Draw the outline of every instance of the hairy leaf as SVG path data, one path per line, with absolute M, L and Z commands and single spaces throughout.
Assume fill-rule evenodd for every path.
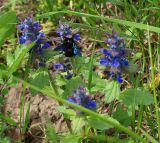
M 123 92 L 122 93 L 120 97 L 120 98 L 124 104 L 125 103 L 128 107 L 130 105 L 149 105 L 153 103 L 154 102 L 153 97 L 153 95 L 149 93 L 149 91 L 148 90 L 144 90 L 139 88 L 132 88 L 128 89 Z
M 106 102 L 109 103 L 115 99 L 119 97 L 120 91 L 120 87 L 118 82 L 116 81 L 112 81 L 101 79 L 99 78 L 101 77 L 96 76 L 94 80 L 93 80 L 95 84 L 94 87 L 92 87 L 91 91 L 93 92 L 97 91 L 95 92 L 99 92 L 99 91 L 104 94 L 105 94 Z
M 40 87 L 38 88 L 44 89 L 48 86 L 50 85 L 50 81 L 48 73 L 46 70 L 47 69 L 41 68 L 38 70 L 33 72 L 31 78 L 30 82 L 35 86 Z M 32 89 L 32 94 L 35 95 L 38 93 L 37 91 L 33 90 Z

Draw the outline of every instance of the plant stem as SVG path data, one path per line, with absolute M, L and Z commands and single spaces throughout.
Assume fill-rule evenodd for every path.
M 93 66 L 94 57 L 95 49 L 95 42 L 94 40 L 94 44 L 91 57 L 90 60 L 89 72 L 88 79 L 88 90 L 90 91 L 91 90 L 92 82 Z M 96 35 L 94 31 L 93 30 L 94 35 L 94 39 L 96 39 Z
M 47 69 L 50 80 L 51 83 L 54 91 L 57 96 L 59 96 L 58 88 L 57 88 L 56 84 L 55 84 L 51 74 L 48 69 Z M 62 104 L 60 103 L 59 103 L 60 105 Z
M 110 104 L 109 109 L 110 107 L 108 114 L 109 115 L 111 116 L 113 111 L 114 106 L 114 102 L 113 100 Z
M 49 70 L 47 70 L 49 75 L 50 80 L 52 85 L 52 87 L 54 91 L 55 95 L 59 97 L 60 94 L 59 94 L 57 86 L 53 80 L 51 73 L 50 74 Z M 72 129 L 70 123 L 71 122 L 67 119 L 65 119 L 65 121 L 70 132 L 71 133 L 72 133 Z M 58 101 L 59 105 L 63 105 L 63 103 Z
M 143 112 L 144 106 L 142 105 L 140 105 L 140 111 L 138 117 L 138 131 L 137 131 L 139 135 L 141 126 L 143 116 Z
M 21 142 L 22 140 L 22 136 L 24 133 L 24 131 L 22 129 L 22 124 L 23 126 L 25 121 L 24 120 L 24 110 L 25 102 L 26 88 L 27 85 L 23 82 L 23 93 L 21 97 L 21 101 L 20 112 L 20 132 Z M 32 56 L 32 52 L 29 56 L 29 60 L 28 58 L 26 69 L 24 75 L 24 81 L 28 81 L 28 76 L 30 71 L 30 67 Z
M 154 67 L 153 63 L 152 52 L 150 40 L 149 29 L 148 31 L 148 40 L 149 54 L 150 60 L 151 72 L 152 84 L 152 88 L 154 96 L 154 103 L 156 112 L 155 113 L 157 121 L 158 127 L 158 131 L 159 143 L 160 141 L 160 122 L 158 109 L 157 94 L 156 94 L 155 79 Z

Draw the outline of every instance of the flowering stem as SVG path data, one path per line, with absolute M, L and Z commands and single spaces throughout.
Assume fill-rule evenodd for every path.
M 48 69 L 47 69 L 50 80 L 51 83 L 54 91 L 57 96 L 59 96 L 59 94 L 57 86 L 54 81 L 51 74 Z M 60 105 L 62 104 L 60 103 L 59 103 Z
M 73 74 L 76 75 L 78 73 L 76 71 L 75 60 L 73 56 L 71 59 L 70 57 L 71 65 L 72 63 L 71 67 L 72 65 Z
M 26 131 L 22 130 L 22 128 L 24 124 L 25 120 L 24 122 L 24 108 L 25 102 L 26 88 L 27 85 L 23 82 L 23 93 L 21 97 L 20 113 L 20 134 L 21 140 L 22 142 L 22 137 L 25 132 Z M 30 66 L 32 57 L 32 52 L 30 55 L 29 53 L 29 58 L 27 62 L 26 69 L 24 75 L 24 81 L 28 81 L 28 78 L 30 70 Z
M 49 70 L 47 70 L 48 72 L 48 76 L 49 74 L 50 81 L 52 85 L 55 95 L 59 97 L 60 94 L 59 94 L 57 86 L 53 80 L 51 73 L 50 74 Z M 72 133 L 72 129 L 70 123 L 71 122 L 67 119 L 65 119 L 65 121 L 70 132 L 71 133 Z M 62 105 L 63 103 L 58 101 L 59 105 Z

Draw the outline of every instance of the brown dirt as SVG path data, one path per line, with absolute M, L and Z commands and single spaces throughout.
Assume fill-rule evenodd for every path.
M 32 97 L 30 93 L 27 93 L 25 99 L 24 114 L 25 116 L 28 106 L 29 102 L 31 102 L 30 110 L 29 127 L 28 131 L 25 136 L 27 138 L 25 139 L 24 137 L 25 142 L 34 143 L 42 143 L 44 139 L 44 132 L 45 126 L 48 121 L 51 121 L 53 124 L 56 130 L 56 132 L 67 132 L 68 130 L 67 126 L 62 115 L 62 114 L 57 111 L 58 103 L 52 99 L 49 98 L 40 94 L 36 95 L 37 96 Z M 5 100 L 4 113 L 8 115 L 18 123 L 20 123 L 20 103 L 22 92 L 22 84 L 19 84 L 17 88 L 11 88 L 8 95 Z M 18 128 L 13 128 L 8 130 L 8 135 L 12 138 L 13 142 L 20 140 L 20 129 Z

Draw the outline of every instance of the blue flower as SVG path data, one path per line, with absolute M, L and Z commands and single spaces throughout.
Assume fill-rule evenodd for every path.
M 109 64 L 109 62 L 107 58 L 101 58 L 100 60 L 100 64 L 103 65 L 108 66 Z
M 105 56 L 100 59 L 100 64 L 106 66 L 108 72 L 108 76 L 116 80 L 120 83 L 122 83 L 123 82 L 122 77 L 122 70 L 123 68 L 128 66 L 129 64 L 128 60 L 126 58 L 127 54 L 131 52 L 130 49 L 125 48 L 124 40 L 119 37 L 118 37 L 117 33 L 113 32 L 115 31 L 113 29 L 112 34 L 107 34 L 108 38 L 109 37 L 106 42 L 109 46 L 109 47 L 110 48 L 101 50 L 101 53 Z
M 54 68 L 57 70 L 61 69 L 63 66 L 64 65 L 60 63 L 56 63 L 55 65 L 54 63 Z
M 91 101 L 89 102 L 88 103 L 88 108 L 92 109 L 96 108 L 97 105 L 95 101 Z
M 95 109 L 97 106 L 96 102 L 91 99 L 90 96 L 87 95 L 85 88 L 81 87 L 78 88 L 78 89 L 74 91 L 73 95 L 71 95 L 68 99 L 68 101 L 73 103 L 76 104 L 77 104 L 89 109 Z
M 68 80 L 72 78 L 74 75 L 71 70 L 72 70 L 72 67 L 69 59 L 66 60 L 62 63 L 55 63 L 54 66 L 55 71 L 56 70 L 60 70 L 60 71 L 65 73 L 64 78 Z
M 68 24 L 64 23 L 61 23 L 60 21 L 60 25 L 56 32 L 57 32 L 58 35 L 62 38 L 64 38 L 72 34 L 72 32 L 71 28 Z
M 66 57 L 81 56 L 81 52 L 79 47 L 78 46 L 77 41 L 79 41 L 81 37 L 80 36 L 77 32 L 76 30 L 71 29 L 71 28 L 68 24 L 60 23 L 60 25 L 58 29 L 57 28 L 57 32 L 58 36 L 62 39 L 62 44 L 61 44 L 54 49 L 56 51 L 62 51 L 65 55 Z
M 73 36 L 74 40 L 76 40 L 77 41 L 81 39 L 80 34 L 76 34 Z
M 44 43 L 43 48 L 46 49 L 50 47 L 50 44 L 48 43 Z
M 39 31 L 43 28 L 41 26 L 38 21 L 33 21 L 32 17 L 27 17 L 26 19 L 22 19 L 20 25 L 18 25 L 19 30 L 20 30 L 22 35 L 20 36 L 19 43 L 22 44 L 28 44 L 34 42 L 35 42 L 35 45 L 31 48 L 30 52 L 34 52 L 38 54 L 42 54 L 44 53 L 43 50 L 50 47 L 50 44 L 46 42 L 44 33 Z

